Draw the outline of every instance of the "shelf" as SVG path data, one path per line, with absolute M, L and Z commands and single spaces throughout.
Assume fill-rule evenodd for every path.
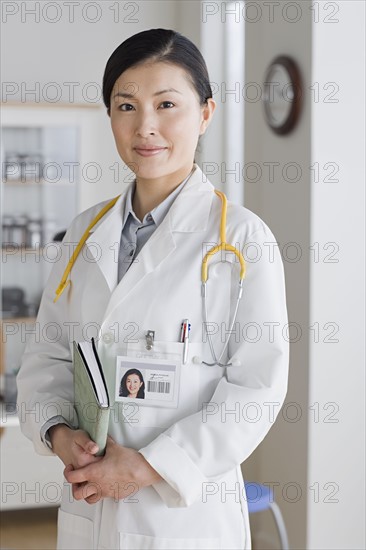
M 23 253 L 39 251 L 41 252 L 46 249 L 47 249 L 47 245 L 44 245 L 37 247 L 32 247 L 34 248 L 24 246 L 24 242 L 23 244 L 9 242 L 4 244 L 0 247 L 2 251 L 6 252 L 9 249 L 11 249 L 11 255 L 16 255 L 20 253 Z M 50 244 L 54 245 L 55 244 L 61 244 L 61 241 L 51 241 L 48 245 Z M 16 251 L 12 250 L 14 246 L 15 248 L 16 246 Z
M 26 108 L 50 108 L 54 111 L 59 108 L 66 109 L 87 109 L 100 110 L 105 109 L 104 103 L 74 103 L 58 102 L 57 104 L 48 102 L 26 102 L 10 101 L 4 102 L 0 102 L 2 109 L 7 107 Z
M 29 322 L 27 323 L 35 322 L 37 317 L 31 316 L 27 317 L 12 317 L 0 319 L 0 328 L 2 324 L 14 322 Z
M 66 179 L 62 179 L 58 181 L 54 181 L 54 182 L 42 179 L 39 180 L 41 181 L 36 181 L 31 179 L 26 181 L 18 180 L 3 180 L 3 184 L 7 186 L 35 186 L 46 185 L 53 186 L 57 185 L 68 186 L 74 186 L 76 182 L 70 182 L 70 181 Z

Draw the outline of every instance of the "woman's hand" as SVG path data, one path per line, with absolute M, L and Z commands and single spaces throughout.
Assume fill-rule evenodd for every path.
M 74 430 L 70 428 L 65 424 L 59 424 L 49 428 L 49 434 L 52 446 L 53 452 L 61 459 L 65 466 L 72 465 L 72 467 L 76 469 L 98 461 L 102 457 L 94 457 L 95 453 L 98 452 L 98 447 L 96 443 L 90 439 L 89 435 L 84 430 Z
M 162 479 L 160 475 L 156 472 L 141 454 L 136 450 L 119 445 L 110 437 L 108 437 L 105 456 L 99 461 L 78 469 L 74 469 L 72 465 L 66 467 L 64 471 L 64 475 L 67 481 L 72 484 L 73 497 L 77 500 L 85 499 L 90 504 L 97 502 L 100 498 L 109 497 L 119 500 L 136 494 L 141 488 L 152 484 Z

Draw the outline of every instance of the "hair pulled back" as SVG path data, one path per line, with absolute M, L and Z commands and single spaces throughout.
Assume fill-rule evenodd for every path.
M 196 91 L 201 106 L 207 103 L 207 99 L 213 97 L 206 63 L 201 53 L 194 43 L 177 31 L 166 29 L 158 28 L 140 32 L 128 38 L 117 47 L 107 62 L 103 78 L 103 100 L 109 116 L 111 94 L 115 83 L 122 73 L 128 69 L 147 62 L 162 62 L 174 64 L 184 69 L 189 77 L 192 85 Z

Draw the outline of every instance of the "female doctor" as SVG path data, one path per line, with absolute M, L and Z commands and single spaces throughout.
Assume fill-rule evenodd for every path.
M 193 159 L 198 141 L 210 124 L 215 108 L 206 65 L 198 49 L 186 38 L 173 30 L 151 29 L 127 38 L 108 59 L 103 82 L 103 94 L 118 152 L 123 162 L 134 172 L 135 178 L 112 205 L 109 200 L 78 215 L 62 240 L 60 260 L 55 264 L 44 292 L 37 320 L 40 335 L 49 333 L 41 328 L 56 325 L 59 337 L 35 339 L 28 344 L 17 380 L 19 409 L 33 412 L 20 417 L 22 429 L 40 454 L 58 455 L 64 465 L 65 484 L 58 519 L 58 549 L 242 549 L 251 547 L 247 506 L 240 464 L 251 454 L 269 431 L 286 396 L 288 369 L 288 345 L 281 333 L 287 321 L 283 265 L 273 236 L 266 224 L 247 208 L 228 202 L 216 190 Z M 95 337 L 112 403 L 106 454 L 97 457 L 98 447 L 79 426 L 74 408 L 72 352 L 73 341 L 89 340 Z M 145 392 L 145 400 L 118 397 L 123 364 L 143 370 L 145 381 L 159 380 L 165 390 Z M 72 253 L 88 227 L 87 237 L 69 271 L 65 272 Z M 214 255 L 205 254 L 224 241 L 233 247 L 219 247 Z

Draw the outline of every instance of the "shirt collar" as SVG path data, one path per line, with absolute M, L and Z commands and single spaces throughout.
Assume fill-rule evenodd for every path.
M 151 215 L 154 223 L 158 226 L 161 223 L 175 199 L 182 189 L 190 177 L 193 172 L 193 168 L 192 170 L 184 181 L 175 189 L 158 205 L 144 216 L 142 222 L 138 219 L 133 209 L 132 202 L 136 185 L 136 178 L 127 190 L 125 208 L 123 218 L 122 227 L 123 229 L 130 214 L 137 224 L 144 225 L 150 221 L 149 215 Z

